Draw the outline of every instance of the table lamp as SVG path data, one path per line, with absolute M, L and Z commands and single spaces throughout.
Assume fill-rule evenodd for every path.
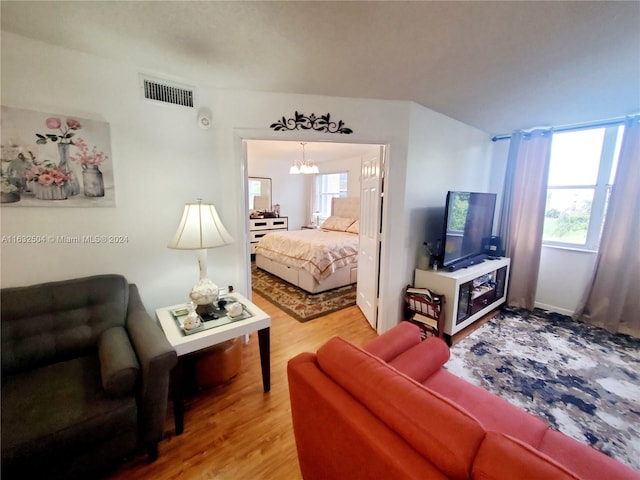
M 196 250 L 200 274 L 199 280 L 190 293 L 191 300 L 198 306 L 196 310 L 199 315 L 206 315 L 215 308 L 212 304 L 218 299 L 218 288 L 207 276 L 207 249 L 223 246 L 233 242 L 232 238 L 222 223 L 214 205 L 205 203 L 198 199 L 197 203 L 186 203 L 181 221 L 173 238 L 168 244 L 168 248 L 179 249 Z

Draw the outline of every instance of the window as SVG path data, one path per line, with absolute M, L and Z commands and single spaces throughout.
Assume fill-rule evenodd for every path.
M 543 244 L 597 250 L 601 234 L 620 149 L 624 126 L 610 127 L 555 133 L 552 140 L 551 153 L 543 236 Z
M 323 174 L 316 175 L 315 180 L 315 188 L 316 196 L 315 200 L 314 217 L 318 217 L 317 223 L 321 223 L 331 215 L 331 198 L 336 197 L 347 197 L 348 173 L 344 171 L 343 173 Z

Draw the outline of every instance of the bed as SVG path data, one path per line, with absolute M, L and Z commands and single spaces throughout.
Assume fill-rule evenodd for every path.
M 288 231 L 272 232 L 261 238 L 256 248 L 256 266 L 308 292 L 313 294 L 352 284 L 357 282 L 357 266 L 359 237 L 358 233 L 359 227 L 360 199 L 356 197 L 333 198 L 331 215 L 319 229 L 305 229 L 297 231 Z

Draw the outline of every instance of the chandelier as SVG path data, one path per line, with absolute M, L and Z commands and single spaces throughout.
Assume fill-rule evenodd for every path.
M 295 161 L 291 167 L 289 173 L 292 174 L 315 174 L 319 173 L 318 167 L 312 162 L 306 160 L 305 153 L 305 142 L 301 142 L 302 148 L 302 161 Z

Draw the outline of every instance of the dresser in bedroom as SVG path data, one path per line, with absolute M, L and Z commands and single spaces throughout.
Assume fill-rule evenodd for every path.
M 254 258 L 256 245 L 262 237 L 271 231 L 284 230 L 288 230 L 288 217 L 275 217 L 273 218 L 250 218 L 249 232 L 250 244 L 250 251 L 252 259 Z

